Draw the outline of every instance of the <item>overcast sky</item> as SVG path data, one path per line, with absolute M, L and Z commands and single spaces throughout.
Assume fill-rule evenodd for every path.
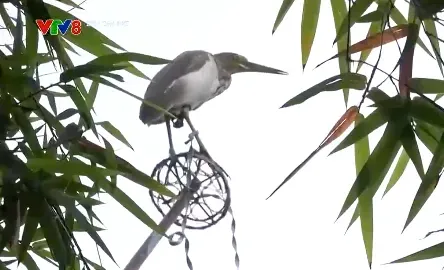
M 211 155 L 231 175 L 232 205 L 237 223 L 237 236 L 241 269 L 367 269 L 366 256 L 358 222 L 344 235 L 353 210 L 349 210 L 338 222 L 334 223 L 345 198 L 355 178 L 353 147 L 327 158 L 334 145 L 325 149 L 269 201 L 264 200 L 292 169 L 297 165 L 318 145 L 345 110 L 342 94 L 338 92 L 320 94 L 301 105 L 285 109 L 278 109 L 281 105 L 301 91 L 339 72 L 337 61 L 333 61 L 315 70 L 317 64 L 335 54 L 333 23 L 329 1 L 322 1 L 320 27 L 307 68 L 302 72 L 300 50 L 300 26 L 302 1 L 297 1 L 273 37 L 270 30 L 282 1 L 229 0 L 221 1 L 187 0 L 145 1 L 139 0 L 113 1 L 97 0 L 84 3 L 85 11 L 75 13 L 128 50 L 170 59 L 186 50 L 200 49 L 215 53 L 226 51 L 242 54 L 252 61 L 287 71 L 289 76 L 250 74 L 235 75 L 229 90 L 191 114 L 192 119 Z M 401 231 L 414 195 L 419 185 L 417 175 L 410 163 L 403 179 L 382 201 L 380 191 L 375 196 L 374 270 L 442 269 L 444 261 L 439 259 L 399 265 L 381 265 L 439 242 L 441 234 L 422 240 L 427 231 L 444 228 L 442 200 L 437 195 L 443 192 L 441 185 L 409 228 L 401 236 Z M 108 120 L 121 130 L 135 149 L 135 152 L 112 140 L 118 154 L 149 175 L 157 162 L 169 156 L 165 125 L 146 127 L 138 119 L 139 101 L 101 85 L 95 107 L 97 114 L 96 120 Z M 108 229 L 101 234 L 122 269 L 150 233 L 148 228 L 115 202 L 105 196 L 106 205 L 98 207 L 96 212 Z M 206 231 L 186 231 L 191 243 L 190 255 L 195 269 L 234 270 L 234 252 L 231 245 L 230 217 Z M 183 245 L 172 247 L 163 240 L 141 269 L 187 270 Z M 117 184 L 159 222 L 161 217 L 152 206 L 146 190 L 122 178 Z M 416 52 L 414 77 L 439 77 L 437 65 L 419 49 Z M 127 74 L 122 87 L 142 97 L 149 82 Z M 396 44 L 385 46 L 381 68 L 390 72 L 399 56 Z M 186 151 L 185 141 L 189 133 L 188 127 L 173 130 L 177 152 Z M 81 237 L 84 252 L 91 259 L 97 259 L 95 247 L 87 237 Z M 362 39 L 367 34 L 367 26 L 357 25 L 354 29 L 354 42 Z M 139 66 L 151 78 L 161 66 Z M 120 269 L 101 253 L 104 266 L 109 270 Z M 350 105 L 358 104 L 362 92 L 353 91 L 350 98 Z M 73 58 L 78 65 L 93 59 L 89 54 Z M 382 132 L 380 128 L 371 138 L 371 148 L 375 145 Z M 44 77 L 43 84 L 57 81 L 56 75 Z M 391 96 L 396 92 L 392 86 L 386 85 L 385 89 Z M 384 77 L 380 75 L 374 79 L 375 86 Z M 431 156 L 426 154 L 423 162 L 428 165 Z M 378 54 L 374 53 L 370 60 L 374 62 Z

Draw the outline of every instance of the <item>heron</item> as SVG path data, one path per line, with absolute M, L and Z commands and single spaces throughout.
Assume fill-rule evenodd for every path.
M 176 117 L 175 119 L 162 111 L 146 104 L 142 103 L 140 110 L 139 119 L 148 126 L 166 123 L 169 143 L 169 152 L 171 157 L 175 156 L 172 138 L 171 125 L 171 121 L 176 129 L 183 126 L 184 119 L 191 130 L 190 140 L 195 138 L 199 146 L 200 152 L 208 156 L 208 152 L 199 137 L 197 131 L 190 120 L 189 112 L 197 109 L 210 100 L 219 95 L 229 88 L 231 83 L 233 74 L 247 72 L 254 72 L 287 75 L 286 72 L 273 68 L 250 62 L 243 56 L 235 53 L 227 52 L 213 54 L 202 50 L 184 51 L 161 69 L 152 79 L 148 87 L 144 96 L 145 100 L 162 108 Z

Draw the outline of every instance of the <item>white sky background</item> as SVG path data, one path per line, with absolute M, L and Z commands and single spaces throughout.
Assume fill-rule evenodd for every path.
M 349 210 L 338 222 L 333 223 L 355 178 L 353 147 L 326 158 L 334 146 L 329 146 L 316 157 L 272 198 L 265 201 L 270 192 L 317 146 L 344 111 L 342 92 L 323 93 L 298 106 L 279 110 L 282 104 L 303 90 L 340 72 L 336 59 L 315 70 L 317 64 L 335 54 L 333 23 L 329 1 L 322 1 L 320 27 L 307 68 L 302 72 L 300 54 L 300 26 L 302 1 L 296 1 L 275 35 L 271 36 L 271 28 L 282 1 L 229 0 L 221 1 L 187 0 L 149 1 L 134 0 L 118 1 L 96 0 L 84 3 L 85 12 L 75 12 L 78 16 L 91 24 L 129 51 L 171 59 L 185 50 L 200 49 L 215 53 L 224 51 L 235 52 L 245 56 L 251 61 L 288 71 L 290 76 L 251 74 L 236 74 L 229 90 L 191 114 L 192 119 L 211 155 L 231 175 L 232 204 L 237 224 L 237 236 L 241 269 L 368 269 L 358 220 L 344 237 L 345 231 L 353 210 Z M 437 195 L 443 192 L 441 185 L 409 228 L 400 235 L 419 181 L 410 163 L 401 181 L 381 202 L 381 191 L 375 197 L 374 270 L 442 269 L 443 259 L 396 265 L 381 265 L 439 242 L 442 236 L 438 235 L 420 240 L 428 231 L 444 228 L 442 202 Z M 96 120 L 109 120 L 122 131 L 134 148 L 134 152 L 119 143 L 114 144 L 118 154 L 149 175 L 157 162 L 169 156 L 165 125 L 146 127 L 138 119 L 140 102 L 113 89 L 101 86 L 95 106 L 97 114 Z M 95 209 L 108 229 L 101 234 L 122 269 L 150 233 L 148 228 L 110 198 L 103 196 L 108 203 Z M 230 217 L 206 231 L 186 231 L 191 243 L 190 255 L 195 269 L 235 269 L 234 254 L 231 244 Z M 173 248 L 164 239 L 145 263 L 142 269 L 187 269 L 183 245 Z M 117 184 L 159 222 L 161 217 L 151 205 L 147 190 L 122 178 Z M 415 60 L 414 77 L 439 77 L 437 64 L 418 47 Z M 138 96 L 143 96 L 149 82 L 125 73 L 126 83 L 120 85 Z M 381 68 L 390 72 L 399 56 L 394 42 L 385 47 Z M 186 151 L 185 141 L 189 132 L 186 126 L 182 129 L 173 129 L 173 135 L 177 152 Z M 95 248 L 91 240 L 79 233 L 84 253 L 90 260 L 97 257 Z M 361 40 L 367 33 L 368 25 L 353 27 L 354 41 Z M 159 70 L 160 66 L 139 66 L 150 78 Z M 101 252 L 102 261 L 107 269 L 120 269 Z M 362 92 L 352 91 L 349 105 L 358 104 Z M 73 58 L 78 65 L 93 59 L 86 56 Z M 44 77 L 43 85 L 56 81 L 57 75 Z M 386 84 L 385 90 L 392 96 L 395 92 L 394 87 Z M 380 75 L 373 80 L 376 86 L 384 77 Z M 381 133 L 370 140 L 373 148 Z M 378 55 L 375 51 L 369 61 L 374 63 Z M 430 154 L 423 162 L 428 165 Z M 63 111 L 63 105 L 59 105 L 59 111 Z M 405 14 L 406 5 L 401 11 Z

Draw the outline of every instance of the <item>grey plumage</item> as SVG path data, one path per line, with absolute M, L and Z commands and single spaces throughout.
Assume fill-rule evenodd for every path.
M 181 108 L 174 108 L 176 101 L 180 99 L 181 94 L 179 89 L 174 89 L 167 90 L 173 82 L 188 73 L 199 69 L 209 60 L 209 56 L 207 52 L 199 50 L 194 51 L 187 51 L 182 53 L 158 72 L 152 79 L 148 87 L 144 96 L 144 99 L 149 101 L 169 111 L 172 110 L 172 114 L 178 114 Z M 153 125 L 165 122 L 164 114 L 160 111 L 145 104 L 141 104 L 139 117 L 142 122 L 149 125 Z M 177 88 L 181 85 L 176 85 Z
M 207 52 L 201 50 L 185 51 L 160 70 L 153 78 L 149 85 L 145 94 L 144 99 L 159 106 L 178 117 L 186 106 L 190 110 L 194 110 L 198 108 L 204 103 L 219 95 L 227 89 L 231 83 L 231 75 L 236 73 L 245 72 L 257 72 L 277 74 L 286 74 L 285 72 L 250 62 L 243 56 L 233 53 L 221 53 L 213 55 Z M 139 118 L 144 124 L 151 125 L 159 124 L 165 122 L 165 117 L 162 112 L 143 103 L 141 104 Z

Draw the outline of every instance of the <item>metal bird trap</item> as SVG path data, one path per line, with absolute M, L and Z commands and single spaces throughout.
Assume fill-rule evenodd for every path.
M 162 160 L 154 169 L 151 176 L 172 191 L 178 194 L 186 188 L 191 181 L 190 189 L 192 189 L 192 194 L 187 207 L 183 210 L 178 218 L 174 223 L 178 226 L 183 226 L 189 229 L 204 229 L 214 225 L 224 218 L 228 211 L 231 201 L 229 184 L 226 174 L 220 166 L 210 158 L 190 148 L 190 151 Z M 166 197 L 150 190 L 150 196 L 153 203 L 159 212 L 164 216 L 169 212 L 176 201 L 175 198 Z
M 221 221 L 229 212 L 233 219 L 231 225 L 232 237 L 231 242 L 235 252 L 235 266 L 239 269 L 239 257 L 237 251 L 237 245 L 235 237 L 235 222 L 231 206 L 231 196 L 227 173 L 211 157 L 206 150 L 193 127 L 190 128 L 194 131 L 189 138 L 190 148 L 188 152 L 173 155 L 174 151 L 170 151 L 170 157 L 163 160 L 156 165 L 152 173 L 153 178 L 177 195 L 173 197 L 167 197 L 151 190 L 149 191 L 150 197 L 155 207 L 164 216 L 159 226 L 166 231 L 174 224 L 182 228 L 170 235 L 160 235 L 154 231 L 145 241 L 130 261 L 124 270 L 138 270 L 157 245 L 163 236 L 167 237 L 171 246 L 177 246 L 185 240 L 185 247 L 186 261 L 189 269 L 194 270 L 189 255 L 190 242 L 185 233 L 185 229 L 193 229 L 202 230 L 210 227 Z M 195 150 L 192 145 L 195 138 L 198 143 L 202 153 Z

